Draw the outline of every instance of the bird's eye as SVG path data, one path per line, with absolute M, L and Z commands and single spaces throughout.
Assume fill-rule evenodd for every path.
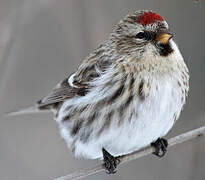
M 146 33 L 144 32 L 139 32 L 136 36 L 137 39 L 142 39 L 146 38 Z

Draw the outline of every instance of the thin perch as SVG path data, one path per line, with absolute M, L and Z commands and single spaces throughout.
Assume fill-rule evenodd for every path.
M 169 139 L 168 141 L 169 147 L 182 143 L 195 138 L 203 136 L 205 133 L 205 126 L 202 126 L 202 127 L 195 129 L 177 136 Z M 105 170 L 103 166 L 102 165 L 98 165 L 98 166 L 85 170 L 80 170 L 70 174 L 54 179 L 57 180 L 75 180 L 83 178 L 90 175 L 95 174 L 101 171 Z M 149 146 L 145 148 L 135 152 L 122 156 L 119 157 L 120 161 L 120 165 L 126 162 L 128 162 L 132 160 L 137 159 L 139 158 L 153 153 L 155 149 L 153 147 Z

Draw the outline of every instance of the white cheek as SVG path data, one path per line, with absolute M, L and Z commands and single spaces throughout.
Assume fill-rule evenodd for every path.
M 153 58 L 153 54 L 158 54 L 158 50 L 157 49 L 154 45 L 155 44 L 150 43 L 146 45 L 145 50 L 143 54 L 144 59 L 152 59 Z

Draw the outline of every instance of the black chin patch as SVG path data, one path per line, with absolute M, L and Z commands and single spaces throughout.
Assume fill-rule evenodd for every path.
M 166 56 L 170 55 L 173 51 L 173 50 L 170 45 L 169 43 L 165 44 L 161 44 L 157 45 L 157 46 L 159 50 L 159 54 L 162 56 Z

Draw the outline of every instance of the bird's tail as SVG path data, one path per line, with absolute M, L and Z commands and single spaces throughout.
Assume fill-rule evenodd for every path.
M 36 103 L 36 105 L 25 108 L 24 108 L 17 110 L 9 112 L 6 112 L 5 115 L 10 116 L 14 116 L 24 114 L 37 113 L 41 112 L 45 112 L 47 110 L 44 110 L 40 109 L 38 105 Z

